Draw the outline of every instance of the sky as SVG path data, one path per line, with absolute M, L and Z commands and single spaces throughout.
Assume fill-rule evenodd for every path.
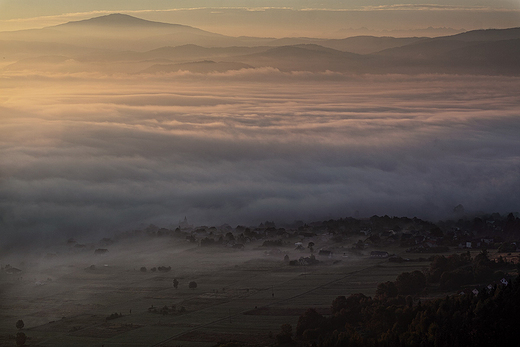
M 283 1 L 255 0 L 220 0 L 172 1 L 160 0 L 152 1 L 130 0 L 86 1 L 66 0 L 0 0 L 0 31 L 38 28 L 115 12 L 127 13 L 146 19 L 193 26 L 206 30 L 233 36 L 266 36 L 273 37 L 296 36 L 330 37 L 335 38 L 365 34 L 399 36 L 439 36 L 471 29 L 516 27 L 520 25 L 520 2 L 516 0 L 464 0 L 427 2 L 419 0 L 410 0 L 403 3 L 383 0 L 315 1 L 287 0 Z

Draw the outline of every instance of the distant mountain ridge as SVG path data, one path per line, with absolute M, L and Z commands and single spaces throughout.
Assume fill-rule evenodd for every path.
M 515 28 L 499 29 L 482 29 L 469 31 L 462 33 L 449 36 L 445 36 L 441 38 L 447 38 L 465 41 L 498 41 L 503 40 L 516 39 L 520 38 L 520 27 Z
M 193 28 L 185 25 L 173 24 L 146 20 L 128 15 L 119 13 L 116 13 L 107 15 L 78 21 L 70 21 L 66 23 L 60 24 L 54 27 L 88 26 L 93 25 L 95 26 L 122 27 L 152 27 L 157 28 L 178 27 L 182 27 Z
M 475 30 L 454 35 L 434 38 L 420 37 L 399 38 L 389 37 L 359 36 L 342 39 L 328 39 L 300 37 L 275 39 L 271 38 L 232 37 L 206 31 L 185 25 L 151 21 L 124 14 L 116 13 L 79 21 L 75 21 L 41 29 L 0 33 L 0 54 L 13 63 L 5 69 L 37 69 L 38 60 L 48 68 L 59 70 L 59 64 L 74 64 L 74 69 L 90 71 L 110 71 L 111 67 L 119 72 L 130 72 L 160 73 L 177 69 L 200 72 L 223 71 L 230 69 L 271 67 L 284 71 L 302 71 L 317 72 L 332 71 L 346 73 L 392 73 L 405 74 L 428 73 L 497 74 L 520 74 L 520 28 Z M 61 56 L 68 59 L 48 61 L 48 56 Z

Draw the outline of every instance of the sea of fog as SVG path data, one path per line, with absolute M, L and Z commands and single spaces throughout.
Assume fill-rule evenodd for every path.
M 310 221 L 351 216 L 367 217 L 375 214 L 417 217 L 434 220 L 453 217 L 453 208 L 461 203 L 465 210 L 506 213 L 520 210 L 520 79 L 511 77 L 439 76 L 346 76 L 338 74 L 282 73 L 271 68 L 205 75 L 180 73 L 163 76 L 122 76 L 74 75 L 3 76 L 0 82 L 0 240 L 4 245 L 23 241 L 103 234 L 143 227 L 151 224 L 173 228 L 186 216 L 192 225 L 255 225 L 268 219 L 280 225 L 298 220 Z

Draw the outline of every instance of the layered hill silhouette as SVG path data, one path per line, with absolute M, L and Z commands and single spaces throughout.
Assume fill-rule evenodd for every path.
M 520 71 L 520 28 L 477 30 L 454 35 L 434 38 L 418 37 L 403 38 L 360 36 L 342 39 L 286 38 L 282 39 L 226 36 L 183 25 L 150 21 L 122 14 L 113 14 L 70 23 L 39 29 L 0 33 L 0 54 L 9 64 L 3 70 L 30 70 L 43 65 L 53 71 L 59 71 L 62 66 L 74 67 L 73 71 L 88 71 L 142 73 L 160 73 L 184 70 L 201 73 L 219 72 L 244 68 L 272 67 L 284 71 L 306 71 L 315 72 L 332 71 L 346 73 L 391 73 L 410 74 L 425 73 L 518 75 Z

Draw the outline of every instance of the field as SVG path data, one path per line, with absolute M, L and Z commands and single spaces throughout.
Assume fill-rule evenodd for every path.
M 164 238 L 160 239 L 122 241 L 108 247 L 109 252 L 103 255 L 95 254 L 92 246 L 79 250 L 73 247 L 62 246 L 27 257 L 8 254 L 1 259 L 2 266 L 9 264 L 23 271 L 17 274 L 0 273 L 1 306 L 0 315 L 0 346 L 13 346 L 17 320 L 22 319 L 25 324 L 23 331 L 29 338 L 27 344 L 33 346 L 211 346 L 220 340 L 237 340 L 250 345 L 267 345 L 273 343 L 282 323 L 290 323 L 295 330 L 299 316 L 310 306 L 325 314 L 329 313 L 331 301 L 341 294 L 346 296 L 360 292 L 373 297 L 378 283 L 395 279 L 399 273 L 427 267 L 429 262 L 390 263 L 385 259 L 370 259 L 368 249 L 358 254 L 348 252 L 348 258 L 341 253 L 331 258 L 316 256 L 322 263 L 312 266 L 290 266 L 282 259 L 287 253 L 291 260 L 310 255 L 309 250 L 296 251 L 293 246 L 282 248 L 280 254 L 267 256 L 260 240 L 247 244 L 244 250 L 234 250 L 220 246 L 207 248 L 177 239 Z M 172 266 L 169 272 L 151 271 L 151 267 Z M 402 254 L 404 249 L 388 247 L 384 249 L 391 253 Z M 315 241 L 318 248 L 333 246 L 325 242 Z M 198 284 L 194 290 L 187 286 L 192 280 Z M 122 316 L 114 319 L 105 319 L 115 313 Z M 180 282 L 176 290 L 172 284 L 175 278 Z M 159 313 L 164 306 L 168 306 L 165 314 Z M 146 272 L 141 271 L 141 267 L 147 267 Z M 347 240 L 345 247 L 354 240 Z

